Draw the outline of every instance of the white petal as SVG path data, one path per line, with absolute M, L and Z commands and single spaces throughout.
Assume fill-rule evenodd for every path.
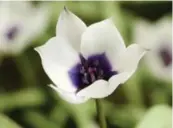
M 42 62 L 43 67 L 45 71 L 53 82 L 60 88 L 65 90 L 66 91 L 72 92 L 76 91 L 76 88 L 72 83 L 69 77 L 68 73 L 69 69 L 79 62 L 79 58 L 78 55 L 73 48 L 68 45 L 65 40 L 59 37 L 53 37 L 45 44 L 44 45 L 37 48 L 36 47 L 36 51 L 40 54 Z
M 114 60 L 115 59 L 119 52 L 124 51 L 125 49 L 125 45 L 123 40 L 120 34 L 117 29 L 114 25 L 111 19 L 107 19 L 107 20 L 102 21 L 98 23 L 92 24 L 94 25 L 89 26 L 83 34 L 82 37 L 81 52 L 86 58 L 91 55 L 96 54 L 102 53 L 106 53 L 107 57 L 110 58 L 111 61 L 113 55 Z
M 60 97 L 68 102 L 75 104 L 78 104 L 86 102 L 86 101 L 90 99 L 86 97 L 84 97 L 76 96 L 76 94 L 72 92 L 67 92 L 59 88 L 54 86 L 55 85 L 50 85 L 50 87 L 51 87 L 56 91 L 57 91 Z
M 113 93 L 116 88 L 121 84 L 123 84 L 127 79 L 128 81 L 128 78 L 133 74 L 126 72 L 125 72 L 112 76 L 109 80 L 109 86 L 108 93 L 109 95 Z
M 36 48 L 36 52 L 37 50 L 40 54 L 42 58 L 43 59 L 47 61 L 53 62 L 57 64 L 58 65 L 63 66 L 67 68 L 70 68 L 79 62 L 79 57 L 77 52 L 68 44 L 67 40 L 64 39 L 60 37 L 54 37 L 50 39 L 45 43 L 45 44 L 41 46 Z
M 80 50 L 81 38 L 82 33 L 85 31 L 86 27 L 85 23 L 79 18 L 74 14 L 65 8 L 61 13 L 59 17 L 58 22 L 56 28 L 56 35 L 58 35 L 64 37 L 68 39 L 69 43 L 71 43 L 72 47 L 76 49 L 75 50 L 79 51 Z
M 141 58 L 143 57 L 146 52 L 146 50 L 141 47 L 137 44 L 133 44 L 129 46 L 128 46 L 125 52 L 120 55 L 117 67 L 118 67 L 118 71 L 121 72 L 134 72 L 136 69 Z
M 92 98 L 103 98 L 109 95 L 107 94 L 108 90 L 108 82 L 104 80 L 97 80 L 97 81 L 87 87 L 83 89 L 77 93 L 77 96 L 84 96 Z

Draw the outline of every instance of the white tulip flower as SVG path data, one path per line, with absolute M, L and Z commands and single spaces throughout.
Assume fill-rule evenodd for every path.
M 150 23 L 141 20 L 137 22 L 137 23 L 134 30 L 134 42 L 139 43 L 139 44 L 147 49 L 151 49 L 150 50 L 145 57 L 145 61 L 150 70 L 153 74 L 157 78 L 164 80 L 169 81 L 172 79 L 172 20 L 167 17 L 166 17 L 155 23 Z
M 40 5 L 38 8 L 33 6 L 30 2 L 26 2 L 22 1 L 18 2 L 10 2 L 2 1 L 4 2 L 0 2 L 0 54 L 2 55 L 11 54 L 17 54 L 22 52 L 27 46 L 31 44 L 32 41 L 44 31 L 47 25 L 48 17 L 48 10 L 45 5 Z
M 91 98 L 102 98 L 106 97 L 112 93 L 117 88 L 119 84 L 123 83 L 128 80 L 130 76 L 134 73 L 138 65 L 139 61 L 146 51 L 137 44 L 133 44 L 126 48 L 126 47 L 122 38 L 116 27 L 114 25 L 112 19 L 107 19 L 97 23 L 93 24 L 88 27 L 85 24 L 85 23 L 74 14 L 65 8 L 61 13 L 58 20 L 56 31 L 56 37 L 52 37 L 46 44 L 35 49 L 41 57 L 43 67 L 45 71 L 56 86 L 50 84 L 50 86 L 57 91 L 62 98 L 69 102 L 78 104 L 86 101 Z

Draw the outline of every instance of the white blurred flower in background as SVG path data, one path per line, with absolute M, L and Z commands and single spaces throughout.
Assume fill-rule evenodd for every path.
M 171 18 L 167 17 L 165 17 L 158 21 L 159 22 L 150 23 L 146 21 L 140 20 L 137 22 L 134 31 L 134 42 L 136 43 L 140 43 L 144 48 L 151 50 L 146 54 L 145 58 L 145 61 L 151 71 L 157 78 L 170 81 L 172 78 L 172 22 Z
M 122 83 L 128 80 L 138 67 L 138 63 L 141 58 L 145 53 L 145 50 L 137 44 L 133 44 L 127 47 L 126 47 L 122 38 L 120 34 L 111 19 L 107 19 L 97 23 L 91 25 L 87 27 L 84 22 L 71 12 L 65 8 L 61 13 L 58 20 L 56 32 L 56 37 L 53 37 L 49 40 L 42 46 L 36 48 L 36 51 L 40 54 L 42 62 L 43 67 L 45 71 L 56 86 L 51 85 L 59 94 L 62 98 L 69 102 L 74 103 L 81 103 L 86 101 L 91 98 L 103 98 L 113 93 L 116 88 Z
M 17 54 L 22 52 L 26 47 L 30 45 L 33 40 L 38 36 L 43 33 L 47 26 L 48 22 L 48 8 L 44 5 L 46 4 L 41 4 L 37 7 L 31 4 L 31 2 L 26 2 L 22 1 L 18 2 L 9 2 L 3 1 L 5 2 L 0 2 L 0 53 L 1 55 L 12 54 Z

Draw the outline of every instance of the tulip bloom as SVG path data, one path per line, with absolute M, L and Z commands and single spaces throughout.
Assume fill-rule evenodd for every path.
M 134 73 L 138 65 L 138 63 L 141 58 L 145 53 L 145 49 L 141 48 L 138 44 L 132 44 L 126 48 L 126 47 L 122 38 L 116 27 L 114 25 L 112 19 L 107 19 L 97 23 L 93 24 L 88 27 L 85 24 L 85 23 L 74 14 L 65 8 L 61 13 L 58 20 L 56 31 L 56 37 L 53 37 L 49 40 L 42 46 L 35 48 L 41 57 L 43 68 L 55 85 L 51 85 L 60 95 L 62 98 L 71 103 L 81 103 L 86 101 L 91 98 L 102 98 L 106 97 L 112 93 L 117 88 L 119 84 L 123 83 L 128 80 L 130 76 Z
M 166 17 L 155 23 L 149 23 L 145 21 L 138 21 L 134 30 L 134 42 L 138 42 L 141 46 L 147 48 L 145 49 L 150 49 L 150 50 L 145 57 L 145 62 L 148 67 L 153 75 L 160 79 L 168 81 L 172 80 L 172 22 L 170 17 L 170 19 Z
M 12 54 L 10 55 L 21 53 L 27 46 L 31 44 L 32 40 L 34 39 L 42 33 L 45 29 L 47 25 L 48 14 L 48 10 L 45 6 L 41 6 L 37 8 L 32 5 L 31 2 L 23 2 L 25 1 L 17 2 L 5 2 L 5 1 L 0 3 L 0 53 L 1 55 Z

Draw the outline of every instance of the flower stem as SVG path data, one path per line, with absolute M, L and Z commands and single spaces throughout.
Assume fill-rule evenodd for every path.
M 96 99 L 95 101 L 96 103 L 97 115 L 99 119 L 99 122 L 100 128 L 107 128 L 106 123 L 105 117 L 104 116 L 103 107 L 101 101 L 102 100 Z

